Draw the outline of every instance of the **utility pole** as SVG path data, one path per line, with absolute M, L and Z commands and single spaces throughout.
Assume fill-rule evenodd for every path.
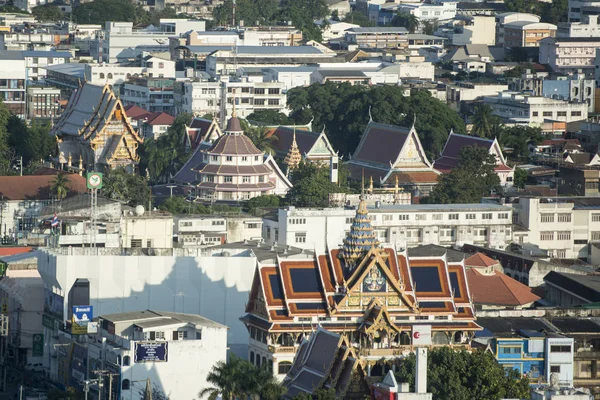
M 23 176 L 23 158 L 21 155 L 20 160 L 20 176 Z
M 152 400 L 152 387 L 150 378 L 148 377 L 146 381 L 146 394 L 144 400 Z
M 20 385 L 19 388 L 19 399 L 22 400 L 23 400 L 23 385 Z
M 85 382 L 84 380 L 84 388 L 85 400 L 88 400 L 89 385 L 90 381 L 86 380 Z

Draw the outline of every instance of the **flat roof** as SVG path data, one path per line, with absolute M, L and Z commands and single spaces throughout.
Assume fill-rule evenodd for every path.
M 227 328 L 226 326 L 204 317 L 194 314 L 189 314 L 161 311 L 143 310 L 145 311 L 139 311 L 100 315 L 99 318 L 107 320 L 114 323 L 130 322 L 135 325 L 143 327 L 150 327 L 170 325 L 182 323 L 190 323 L 197 326 L 218 327 Z
M 447 212 L 454 211 L 511 211 L 513 207 L 496 204 L 473 203 L 471 204 L 395 204 L 383 204 L 378 208 L 374 206 L 368 207 L 369 212 L 410 211 L 436 211 L 438 212 L 443 211 Z
M 79 63 L 65 63 L 63 64 L 49 65 L 44 67 L 47 71 L 51 71 L 65 74 L 77 77 L 84 78 L 85 68 L 85 64 Z M 1 59 L 1 54 L 0 57 Z
M 354 28 L 347 29 L 348 32 L 361 33 L 408 33 L 408 30 L 404 27 L 358 27 Z
M 319 69 L 319 73 L 324 77 L 357 77 L 364 78 L 366 77 L 365 73 L 359 70 L 352 70 L 330 69 Z
M 465 253 L 449 248 L 437 245 L 430 244 L 428 245 L 423 245 L 416 247 L 406 249 L 409 257 L 440 257 L 446 255 L 448 262 L 460 263 L 465 257 Z M 468 254 L 469 256 L 472 254 Z
M 220 249 L 225 250 L 229 249 L 246 250 L 252 251 L 258 260 L 259 261 L 273 259 L 278 256 L 283 256 L 288 257 L 303 254 L 303 253 L 309 255 L 314 254 L 312 251 L 306 250 L 291 246 L 279 245 L 273 246 L 265 243 L 261 243 L 257 240 L 246 240 L 248 241 L 240 242 L 228 243 L 216 246 L 210 247 L 211 251 Z

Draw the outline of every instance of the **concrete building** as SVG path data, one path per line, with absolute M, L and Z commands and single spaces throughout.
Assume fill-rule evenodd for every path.
M 383 243 L 389 243 L 399 248 L 413 247 L 425 244 L 439 244 L 445 246 L 459 246 L 467 243 L 478 244 L 503 250 L 512 240 L 512 211 L 511 207 L 488 204 L 434 205 L 390 205 L 368 208 L 377 239 Z M 276 214 L 263 218 L 263 238 L 267 244 L 291 245 L 310 250 L 325 251 L 326 246 L 334 248 L 341 244 L 349 229 L 355 210 L 351 209 L 333 208 L 323 210 L 289 207 L 278 210 Z
M 532 14 L 515 12 L 505 12 L 507 13 L 502 13 L 495 16 L 496 20 L 496 45 L 504 45 L 505 38 L 504 27 L 507 24 L 519 22 L 523 22 L 540 23 L 540 16 Z
M 496 95 L 500 92 L 508 90 L 508 85 L 504 84 L 491 84 L 463 82 L 456 82 L 456 83 L 448 85 L 446 89 L 446 100 L 449 105 L 454 106 L 457 110 L 460 109 L 460 103 L 464 101 L 472 101 L 482 97 Z
M 46 68 L 47 74 L 45 80 L 45 82 L 61 89 L 61 93 L 66 97 L 71 95 L 73 91 L 79 87 L 81 82 L 85 81 L 85 64 L 77 63 L 66 63 L 68 64 L 63 64 L 48 66 Z
M 529 197 L 519 198 L 519 203 L 513 205 L 515 222 L 527 230 L 527 235 L 524 241 L 538 246 L 549 251 L 554 258 L 582 259 L 590 259 L 593 244 L 600 241 L 600 202 L 596 199 L 588 199 L 580 197 L 548 199 Z
M 403 27 L 358 27 L 356 28 L 351 28 L 345 31 L 345 41 L 349 49 L 353 50 L 357 48 L 374 48 L 378 49 L 395 48 L 406 48 L 408 43 L 407 38 L 408 31 Z
M 104 394 L 108 392 L 108 386 L 114 389 L 113 397 L 124 399 L 142 400 L 144 396 L 138 382 L 145 384 L 146 379 L 150 378 L 153 385 L 160 388 L 164 394 L 172 398 L 187 398 L 191 393 L 196 394 L 210 386 L 206 379 L 208 374 L 216 363 L 227 361 L 227 326 L 198 315 L 173 312 L 146 310 L 99 315 L 98 319 L 98 334 L 90 335 L 91 339 L 87 346 L 87 362 L 92 366 L 103 368 L 103 364 L 107 363 L 116 370 L 117 378 L 113 380 L 112 385 L 105 385 Z M 94 374 L 90 372 L 86 379 L 91 379 Z
M 590 275 L 578 275 L 553 271 L 544 277 L 545 288 L 545 299 L 552 304 L 564 308 L 570 308 L 582 306 L 600 301 L 600 284 L 598 276 Z
M 457 3 L 453 2 L 441 2 L 439 3 L 401 3 L 398 7 L 398 11 L 408 13 L 413 15 L 422 21 L 443 21 L 455 19 L 457 12 Z
M 52 119 L 60 116 L 61 110 L 60 106 L 61 90 L 57 88 L 53 87 L 29 86 L 27 89 L 27 114 L 29 119 L 40 118 Z
M 71 53 L 67 52 L 49 51 L 24 51 L 23 53 L 27 70 L 27 80 L 34 81 L 43 80 L 46 76 L 46 66 L 67 63 L 70 61 Z
M 559 76 L 554 79 L 546 79 L 542 81 L 542 96 L 557 99 L 566 100 L 573 102 L 586 103 L 589 113 L 595 112 L 595 89 L 596 83 L 594 79 L 586 79 L 586 77 L 580 74 L 575 74 L 566 76 Z
M 279 66 L 295 66 L 325 62 L 329 62 L 326 60 L 335 58 L 339 62 L 336 53 L 324 52 L 314 46 L 305 45 L 303 46 L 241 46 L 233 49 L 229 48 L 215 51 L 206 56 L 206 72 L 213 78 L 219 75 L 230 75 L 238 73 L 238 68 L 246 66 L 265 68 Z M 192 50 L 193 46 L 187 46 Z
M 0 97 L 9 110 L 16 115 L 22 118 L 26 118 L 26 93 L 27 71 L 24 58 L 20 52 L 8 52 L 0 51 L 0 58 L 3 62 L 0 62 Z
M 176 78 L 175 67 L 175 62 L 168 59 L 152 56 L 144 56 L 138 66 L 131 66 L 127 65 L 103 63 L 99 64 L 85 64 L 85 80 L 93 84 L 101 85 L 108 84 L 112 86 L 120 87 L 132 77 L 167 78 Z
M 0 33 L 0 49 L 10 51 L 52 51 L 60 41 L 60 37 L 46 32 L 13 32 L 9 31 Z
M 152 112 L 161 112 L 172 113 L 175 107 L 174 96 L 174 87 L 175 79 L 163 78 L 143 78 L 130 78 L 127 82 L 123 83 L 123 92 L 121 99 L 124 105 L 134 105 Z
M 255 81 L 246 77 L 235 79 L 227 79 L 219 81 L 191 81 L 179 82 L 175 84 L 175 109 L 179 112 L 193 113 L 197 115 L 213 114 L 220 115 L 221 120 L 232 113 L 234 106 L 234 97 L 237 103 L 235 107 L 239 116 L 244 118 L 255 111 L 262 110 L 272 110 L 283 113 L 286 109 L 287 100 L 284 90 L 284 84 L 276 81 Z
M 295 87 L 302 87 L 310 85 L 310 75 L 319 67 L 310 65 L 312 66 L 282 67 L 274 67 L 263 69 L 264 74 L 263 78 L 265 82 L 278 82 L 283 84 L 283 91 L 285 92 Z
M 177 222 L 177 229 L 176 233 L 180 247 L 205 247 L 250 240 L 260 240 L 262 231 L 262 218 L 240 215 L 223 217 L 216 216 L 206 217 L 180 217 Z
M 532 96 L 525 94 L 510 92 L 502 92 L 495 96 L 488 96 L 484 97 L 484 102 L 493 108 L 495 114 L 508 121 L 519 123 L 528 124 L 531 126 L 540 126 L 546 121 L 556 121 L 569 122 L 586 120 L 588 116 L 588 105 L 584 102 L 574 102 L 552 98 Z
M 549 79 L 549 72 L 538 72 L 536 71 L 532 72 L 529 68 L 518 78 L 514 78 L 508 82 L 508 91 L 521 92 L 535 96 L 543 96 L 543 83 L 545 79 Z
M 547 23 L 523 21 L 516 21 L 518 22 L 504 23 L 504 40 L 503 45 L 508 48 L 519 47 L 539 47 L 539 42 L 544 38 L 550 37 L 551 38 L 556 36 L 557 26 L 552 24 Z
M 554 72 L 566 74 L 569 73 L 575 73 L 580 70 L 585 74 L 592 74 L 594 71 L 594 61 L 596 54 L 596 49 L 600 47 L 600 38 L 588 37 L 577 37 L 573 38 L 544 38 L 539 43 L 539 62 L 543 64 L 548 64 Z
M 582 37 L 598 37 L 600 34 L 600 27 L 598 24 L 598 15 L 588 15 L 585 19 L 585 21 L 577 22 L 562 22 L 558 24 L 557 37 L 563 38 Z
M 360 26 L 356 24 L 328 19 L 327 21 L 326 19 L 327 25 L 323 28 L 324 21 L 317 21 L 316 23 L 321 26 L 322 30 L 322 36 L 324 41 L 327 42 L 334 40 L 344 40 L 346 31 L 352 28 L 359 28 Z
M 142 30 L 133 30 L 133 22 L 115 22 L 107 21 L 105 25 L 105 37 L 100 44 L 101 54 L 91 54 L 95 59 L 100 60 L 106 63 L 116 63 L 119 59 L 123 60 L 135 57 L 145 50 L 150 51 L 169 51 L 169 37 L 183 33 L 191 30 L 198 31 L 205 31 L 205 21 L 180 19 L 160 19 L 160 31 Z
M 591 0 L 569 0 L 568 5 L 569 9 L 568 12 L 568 22 L 581 22 L 585 20 L 586 16 L 595 16 L 600 15 L 600 8 L 597 1 Z
M 495 45 L 496 41 L 496 21 L 494 16 L 480 15 L 474 15 L 458 21 L 448 33 L 449 33 L 448 37 L 453 45 L 460 46 L 470 44 Z

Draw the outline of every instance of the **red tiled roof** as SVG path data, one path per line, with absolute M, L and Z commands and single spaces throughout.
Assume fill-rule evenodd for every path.
M 398 172 L 394 172 L 386 181 L 390 183 L 395 183 L 395 177 L 398 176 L 399 184 L 406 183 L 437 183 L 439 175 L 432 171 L 402 171 Z
M 155 112 L 149 116 L 146 122 L 147 124 L 152 125 L 166 125 L 170 126 L 174 123 L 175 119 L 174 117 L 164 112 Z
M 465 260 L 465 266 L 470 267 L 488 267 L 500 264 L 498 261 L 493 259 L 482 253 L 478 252 L 471 256 Z
M 567 143 L 575 144 L 580 146 L 580 142 L 579 139 L 548 139 L 541 142 L 540 142 L 538 146 L 550 146 L 562 144 Z
M 511 171 L 514 169 L 504 164 L 499 164 L 501 165 L 497 165 L 494 170 L 497 171 Z
M 360 143 L 351 160 L 364 161 L 388 165 L 396 160 L 405 142 L 409 135 L 410 129 L 402 127 L 395 126 L 376 123 L 371 121 L 366 128 Z
M 138 119 L 146 115 L 151 114 L 150 112 L 137 106 L 133 105 L 130 105 L 125 107 L 125 111 L 127 116 L 132 119 Z
M 475 304 L 483 304 L 509 306 L 520 306 L 532 303 L 540 299 L 537 295 L 533 294 L 529 287 L 501 273 L 495 271 L 493 275 L 484 275 L 475 269 L 468 269 L 467 274 L 468 284 Z
M 34 248 L 30 247 L 25 247 L 17 246 L 19 247 L 14 246 L 16 247 L 0 247 L 0 256 L 10 256 L 29 252 Z
M 52 195 L 51 191 L 52 183 L 57 175 L 30 175 L 28 176 L 0 176 L 0 197 L 9 200 L 45 200 L 50 199 Z M 87 191 L 85 178 L 75 174 L 67 174 L 69 181 L 69 194 L 84 193 Z

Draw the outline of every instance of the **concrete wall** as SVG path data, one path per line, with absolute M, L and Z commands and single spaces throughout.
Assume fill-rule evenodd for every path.
M 248 335 L 246 328 L 238 319 L 244 314 L 257 260 L 252 257 L 184 257 L 162 256 L 72 255 L 60 254 L 44 251 L 38 259 L 38 268 L 46 287 L 68 299 L 68 292 L 77 278 L 87 278 L 90 282 L 90 301 L 96 315 L 151 309 L 198 314 L 228 326 L 228 345 L 235 353 L 245 357 Z M 63 315 L 67 316 L 68 304 L 65 300 Z

